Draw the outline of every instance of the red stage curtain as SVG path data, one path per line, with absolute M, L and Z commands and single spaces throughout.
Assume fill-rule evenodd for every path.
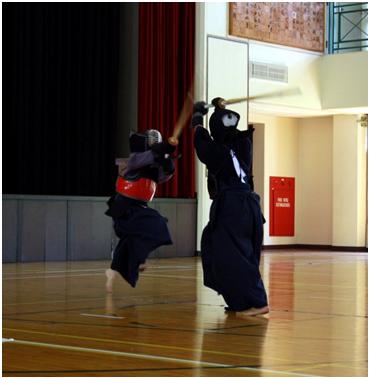
M 170 137 L 192 83 L 194 75 L 195 27 L 195 3 L 139 3 L 139 59 L 138 82 L 138 131 L 143 131 L 150 128 L 156 129 L 161 132 L 164 139 Z M 176 153 L 183 155 L 176 163 L 176 175 L 168 182 L 159 186 L 156 197 L 189 198 L 195 198 L 195 175 L 193 138 L 191 130 L 185 126 Z

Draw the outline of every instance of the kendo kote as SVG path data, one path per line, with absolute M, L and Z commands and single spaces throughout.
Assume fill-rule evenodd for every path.
M 113 253 L 111 268 L 106 271 L 107 281 L 107 291 L 112 293 L 112 284 L 115 272 L 119 272 L 122 276 L 133 288 L 136 284 L 139 271 L 143 266 L 149 254 L 159 246 L 173 244 L 167 225 L 167 219 L 162 216 L 155 210 L 147 205 L 154 197 L 157 185 L 170 179 L 174 175 L 175 167 L 170 154 L 177 149 L 166 141 L 162 142 L 162 137 L 159 131 L 151 129 L 143 133 L 132 133 L 129 138 L 130 152 L 129 158 L 125 160 L 117 160 L 120 166 L 119 173 L 116 183 L 116 193 L 108 201 L 109 208 L 106 214 L 114 219 L 114 229 L 119 241 Z
M 201 256 L 204 274 L 204 284 L 221 294 L 227 304 L 226 310 L 238 312 L 248 315 L 256 315 L 268 312 L 266 293 L 259 270 L 263 232 L 263 217 L 260 206 L 259 197 L 251 188 L 252 181 L 250 176 L 252 160 L 251 130 L 241 131 L 237 129 L 240 118 L 238 113 L 224 108 L 219 97 L 212 101 L 215 109 L 209 120 L 210 134 L 203 126 L 203 117 L 208 111 L 207 105 L 203 102 L 199 102 L 194 105 L 194 111 L 191 123 L 195 129 L 194 142 L 197 155 L 200 161 L 205 164 L 208 170 L 208 187 L 212 201 L 209 221 L 203 232 L 201 242 Z

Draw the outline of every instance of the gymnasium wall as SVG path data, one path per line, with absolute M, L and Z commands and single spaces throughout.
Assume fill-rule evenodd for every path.
M 112 247 L 116 242 L 111 218 L 105 216 L 106 202 L 114 189 L 117 167 L 114 163 L 116 157 L 128 157 L 128 139 L 131 130 L 137 130 L 138 28 L 138 3 L 104 4 L 58 4 L 54 7 L 49 4 L 23 5 L 19 3 L 7 6 L 7 21 L 4 31 L 6 49 L 9 53 L 3 69 L 8 73 L 4 88 L 9 105 L 3 122 L 6 140 L 4 156 L 6 170 L 4 180 L 2 240 L 3 262 L 14 262 L 110 259 Z M 150 256 L 157 257 L 195 256 L 196 200 L 159 198 L 153 201 L 153 207 L 167 217 L 174 245 L 158 249 Z M 73 65 L 71 60 L 91 50 L 99 59 L 87 59 L 85 70 L 80 68 L 81 59 Z M 78 92 L 82 85 L 75 77 L 77 71 L 86 79 L 85 93 Z M 64 83 L 73 89 L 73 96 L 63 96 Z M 29 65 L 27 60 L 16 60 L 19 52 L 33 63 L 37 58 L 41 63 Z M 53 98 L 59 100 L 65 108 L 50 107 Z M 36 71 L 29 82 L 25 73 L 31 69 Z M 105 39 L 99 39 L 102 24 L 111 28 L 103 28 Z M 20 96 L 22 82 L 26 88 L 25 95 Z M 42 190 L 40 177 L 49 185 Z M 83 28 L 81 39 L 74 38 Z M 45 85 L 55 81 L 56 85 L 50 88 Z M 91 36 L 99 40 L 99 44 L 95 43 Z M 99 95 L 101 100 L 91 103 Z M 51 74 L 45 68 L 54 68 Z M 85 49 L 80 48 L 87 39 Z M 17 103 L 17 95 L 23 100 Z M 110 81 L 105 80 L 108 74 Z M 73 112 L 76 108 L 77 117 Z
M 270 199 L 269 192 L 269 176 L 280 176 L 293 177 L 297 178 L 299 171 L 299 164 L 298 160 L 299 148 L 298 144 L 299 140 L 298 118 L 277 117 L 269 115 L 250 114 L 251 124 L 258 124 L 263 125 L 264 131 L 264 137 L 263 141 L 259 140 L 259 144 L 263 143 L 264 159 L 264 163 L 263 172 L 254 170 L 255 183 L 261 182 L 261 174 L 262 176 L 263 188 L 256 188 L 256 192 L 260 191 L 262 199 L 262 207 L 266 223 L 264 226 L 264 245 L 297 244 L 297 234 L 293 237 L 269 237 L 269 203 Z M 254 150 L 262 148 L 257 145 L 257 140 L 254 139 Z M 258 129 L 262 126 L 256 125 L 257 133 Z M 258 158 L 254 153 L 254 159 Z
M 326 55 L 320 58 L 320 68 L 319 72 L 321 100 L 323 109 L 366 107 L 368 106 L 368 51 L 361 51 L 359 52 L 347 53 L 331 55 Z
M 301 119 L 298 120 L 298 172 L 296 188 L 296 192 L 297 216 L 296 220 L 297 236 L 297 243 L 301 244 L 332 245 L 332 211 L 333 177 L 332 173 L 333 167 L 333 119 L 330 115 L 329 117 L 316 117 Z
M 250 104 L 249 122 L 257 124 L 258 142 L 258 151 L 264 150 L 263 162 L 254 173 L 263 202 L 263 209 L 266 219 L 264 245 L 308 244 L 315 245 L 354 247 L 365 246 L 366 223 L 365 210 L 365 152 L 358 148 L 365 145 L 364 130 L 359 129 L 359 125 L 356 121 L 360 115 L 354 114 L 343 123 L 339 121 L 348 116 L 312 116 L 325 109 L 337 107 L 337 108 L 367 107 L 367 52 L 339 54 L 330 56 L 298 49 L 258 42 L 249 40 L 249 59 L 253 61 L 280 64 L 288 66 L 289 78 L 287 85 L 264 80 L 249 79 L 249 95 L 284 89 L 291 86 L 299 86 L 302 92 L 301 96 L 261 100 Z M 294 176 L 296 180 L 296 197 L 295 228 L 296 232 L 294 237 L 269 237 L 269 176 Z M 198 32 L 196 66 L 198 82 L 196 93 L 196 99 L 204 99 L 206 94 L 206 44 L 207 34 L 228 38 L 228 3 L 198 3 L 197 8 L 197 27 Z M 198 213 L 197 249 L 203 225 L 208 221 L 208 203 L 200 201 Z M 205 190 L 205 175 L 198 175 L 198 188 Z M 335 174 L 337 169 L 345 183 L 335 184 Z M 282 111 L 289 110 L 291 117 L 281 117 Z M 342 139 L 335 138 L 339 131 L 347 136 Z M 345 179 L 347 173 L 355 172 L 355 183 L 351 174 Z M 339 123 L 343 126 L 335 132 L 335 128 Z M 202 172 L 202 168 L 198 161 L 198 172 Z M 343 159 L 336 161 L 337 155 L 341 155 Z M 302 110 L 306 110 L 305 117 L 302 116 Z M 295 107 L 300 109 L 295 116 Z M 348 190 L 342 191 L 344 185 Z
M 366 128 L 361 127 L 357 120 L 360 115 L 342 115 L 302 118 L 287 118 L 252 113 L 249 120 L 255 125 L 257 138 L 253 140 L 255 152 L 264 149 L 263 166 L 254 162 L 255 183 L 264 182 L 263 186 L 256 186 L 256 191 L 261 194 L 263 212 L 267 221 L 265 225 L 264 245 L 285 245 L 289 244 L 330 246 L 337 247 L 366 247 L 366 194 L 367 190 L 366 179 Z M 296 178 L 295 198 L 295 237 L 269 237 L 269 176 L 292 176 Z M 254 160 L 258 155 L 254 154 Z
M 366 181 L 366 163 L 367 159 L 366 150 L 366 135 L 367 129 L 360 126 L 357 120 L 360 117 L 356 115 L 337 115 L 333 117 L 333 186 L 334 190 L 332 194 L 333 202 L 333 234 L 332 238 L 334 246 L 365 246 L 366 240 L 366 216 L 367 212 L 366 203 L 366 194 L 367 190 Z
M 287 84 L 275 83 L 270 81 L 251 79 L 250 84 L 250 95 L 286 88 L 288 86 L 300 86 L 303 95 L 298 96 L 265 100 L 258 100 L 261 106 L 255 105 L 254 112 L 263 111 L 264 107 L 273 105 L 298 107 L 318 110 L 336 108 L 367 107 L 368 103 L 367 71 L 368 61 L 368 53 L 364 51 L 330 55 L 324 55 L 315 52 L 249 40 L 249 59 L 252 61 L 284 65 L 288 67 L 289 76 Z M 223 37 L 228 37 L 228 3 L 198 3 L 197 8 L 197 29 L 202 33 L 197 33 L 198 43 L 197 62 L 202 68 L 197 68 L 200 80 L 205 75 L 202 51 L 205 47 L 207 34 Z M 201 96 L 203 90 L 200 84 L 198 92 Z
M 14 262 L 95 260 L 110 260 L 112 248 L 117 242 L 112 226 L 112 219 L 103 214 L 107 208 L 106 203 L 107 199 L 102 197 L 80 197 L 8 195 L 3 195 L 2 207 L 3 211 L 3 219 L 2 240 L 3 263 Z M 194 256 L 196 233 L 194 221 L 196 217 L 196 201 L 192 199 L 155 199 L 151 206 L 168 219 L 168 224 L 174 244 L 170 246 L 161 247 L 152 253 L 150 257 L 173 257 Z

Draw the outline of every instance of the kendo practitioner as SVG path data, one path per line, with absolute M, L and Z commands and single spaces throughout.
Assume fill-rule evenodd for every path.
M 241 315 L 253 316 L 269 312 L 266 293 L 259 269 L 263 232 L 264 219 L 260 209 L 259 197 L 251 188 L 251 181 L 252 147 L 250 130 L 240 132 L 237 128 L 240 117 L 239 113 L 224 108 L 221 97 L 212 100 L 215 109 L 209 120 L 210 134 L 203 126 L 203 116 L 209 112 L 205 102 L 195 102 L 191 125 L 195 129 L 194 142 L 197 155 L 200 161 L 205 164 L 208 170 L 208 189 L 212 203 L 210 211 L 210 219 L 203 232 L 201 240 L 201 255 L 205 285 L 221 294 L 227 304 L 226 311 L 236 312 Z
M 135 287 L 140 271 L 144 271 L 146 259 L 151 252 L 160 246 L 173 244 L 167 225 L 167 220 L 158 212 L 147 205 L 153 199 L 157 184 L 165 182 L 173 176 L 175 168 L 171 154 L 175 151 L 176 147 L 163 140 L 160 132 L 151 128 L 144 133 L 132 133 L 129 140 L 130 150 L 130 155 L 127 161 L 127 166 L 121 170 L 116 182 L 116 193 L 108 201 L 109 208 L 105 213 L 114 220 L 114 229 L 119 241 L 113 252 L 111 267 L 106 270 L 106 289 L 108 293 L 112 292 L 114 278 L 119 273 L 131 286 Z

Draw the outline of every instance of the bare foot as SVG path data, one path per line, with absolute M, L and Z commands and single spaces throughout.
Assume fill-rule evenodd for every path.
M 141 264 L 139 266 L 139 271 L 141 272 L 145 271 L 147 267 L 145 263 Z
M 267 306 L 259 308 L 250 308 L 244 311 L 236 312 L 236 315 L 243 316 L 255 316 L 265 314 L 269 312 L 269 307 Z
M 108 293 L 112 293 L 113 291 L 113 283 L 115 276 L 116 272 L 110 268 L 105 271 L 106 279 L 106 292 Z
M 107 293 L 106 298 L 106 309 L 105 311 L 106 315 L 112 316 L 116 316 L 115 312 L 115 308 L 112 295 L 111 293 Z

